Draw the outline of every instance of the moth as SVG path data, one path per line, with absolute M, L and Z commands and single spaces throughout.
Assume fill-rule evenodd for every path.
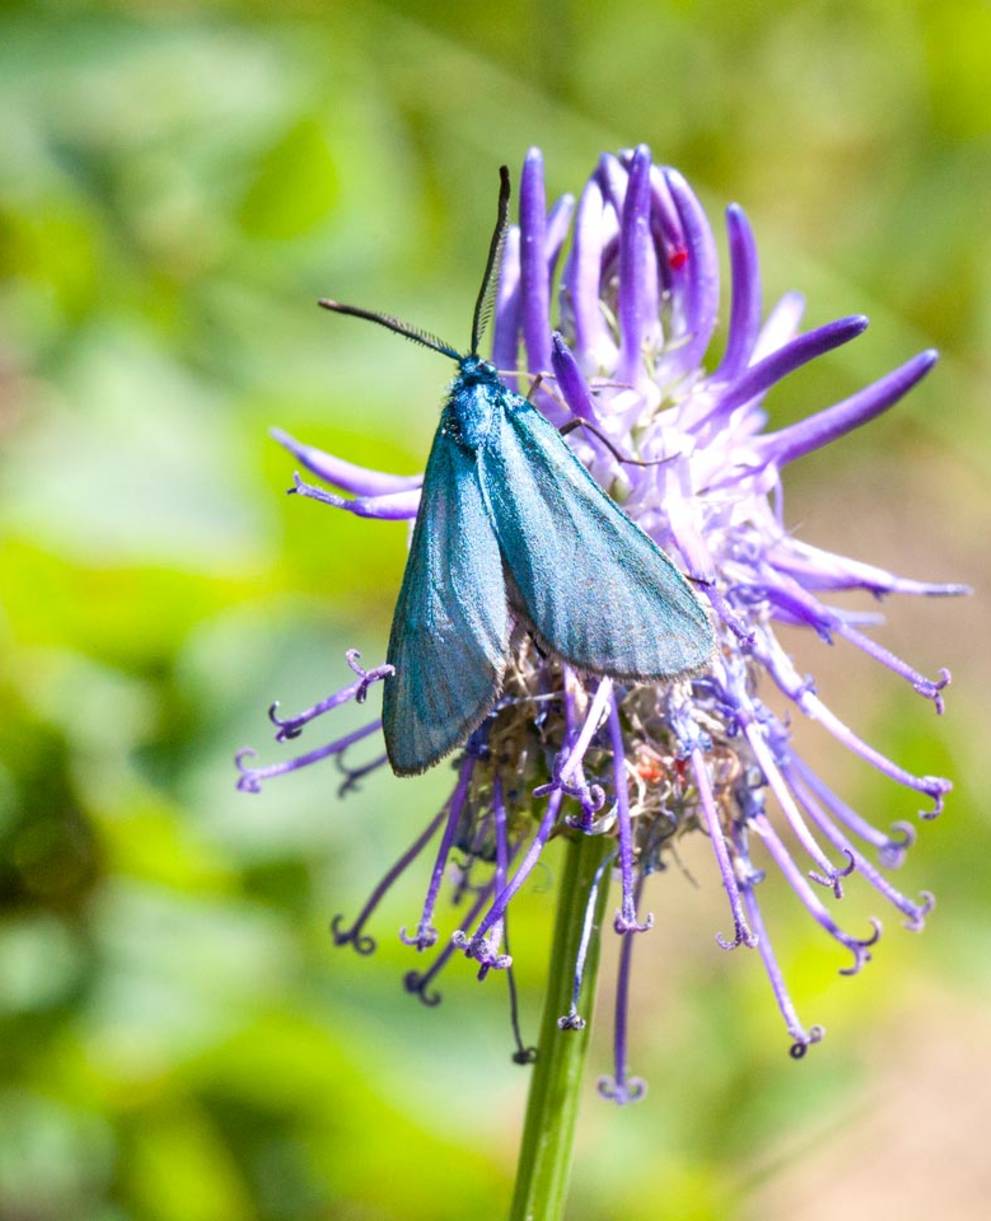
M 396 775 L 419 774 L 461 745 L 488 715 L 500 696 L 514 622 L 526 625 L 539 645 L 582 673 L 632 681 L 671 680 L 701 670 L 715 648 L 709 619 L 693 588 L 665 553 L 598 484 L 550 421 L 529 401 L 503 384 L 495 367 L 479 355 L 508 217 L 510 182 L 506 166 L 500 168 L 498 215 L 473 316 L 470 349 L 466 356 L 435 336 L 387 315 L 325 299 L 319 303 L 326 309 L 375 322 L 454 361 L 458 367 L 431 447 L 403 580 L 394 613 L 387 656 L 394 673 L 384 681 L 383 724 L 387 755 Z

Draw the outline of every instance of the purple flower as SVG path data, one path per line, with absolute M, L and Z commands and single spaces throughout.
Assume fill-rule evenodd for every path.
M 841 641 L 880 663 L 941 711 L 948 672 L 929 680 L 866 633 L 881 617 L 832 605 L 829 595 L 842 590 L 939 596 L 966 593 L 964 586 L 927 584 L 827 552 L 791 536 L 783 523 L 781 477 L 786 465 L 867 422 L 899 400 L 934 364 L 936 353 L 925 351 L 861 391 L 786 428 L 769 428 L 764 396 L 791 371 L 862 333 L 868 320 L 856 315 L 801 333 L 802 299 L 789 293 L 764 316 L 755 241 L 743 210 L 733 204 L 726 217 L 732 279 L 728 330 L 723 355 L 710 373 L 703 365 L 716 325 L 720 280 L 714 237 L 695 194 L 676 171 L 655 166 L 646 145 L 631 152 L 603 156 L 576 204 L 567 196 L 546 212 L 541 153 L 530 150 L 520 180 L 519 226 L 509 233 L 495 304 L 493 360 L 509 379 L 520 367 L 542 376 L 535 400 L 556 424 L 579 417 L 597 428 L 572 432 L 568 440 L 597 479 L 682 567 L 711 607 L 720 646 L 708 674 L 664 685 L 587 681 L 527 639 L 510 663 L 501 700 L 455 761 L 457 777 L 447 802 L 387 873 L 353 923 L 332 922 L 334 940 L 367 955 L 376 946 L 366 927 L 388 887 L 438 838 L 422 912 L 399 936 L 420 953 L 439 944 L 434 912 L 446 878 L 465 911 L 426 969 L 408 972 L 405 987 L 429 1006 L 438 1003 L 437 975 L 456 952 L 472 960 L 480 978 L 505 970 L 510 983 L 518 1060 L 530 1058 L 515 1026 L 508 911 L 551 837 L 563 832 L 609 837 L 615 843 L 591 885 L 575 967 L 575 1004 L 559 1019 L 562 1030 L 585 1024 L 577 1005 L 599 889 L 618 873 L 621 899 L 612 924 L 622 940 L 616 1006 L 614 1075 L 600 1082 L 601 1093 L 621 1103 L 640 1097 L 644 1084 L 628 1074 L 626 1030 L 633 938 L 653 923 L 643 906 L 644 883 L 682 835 L 699 829 L 709 838 L 727 898 L 731 931 L 720 946 L 757 948 L 797 1059 L 823 1035 L 821 1027 L 803 1025 L 794 1009 L 764 925 L 758 897 L 768 871 L 782 878 L 808 916 L 850 954 L 842 973 L 855 974 L 870 958 L 882 924 L 850 932 L 835 914 L 846 883 L 858 874 L 914 930 L 921 929 L 933 898 L 901 894 L 880 870 L 897 867 L 916 833 L 908 823 L 880 829 L 847 805 L 793 749 L 789 725 L 761 696 L 775 690 L 847 750 L 926 799 L 925 820 L 939 814 L 950 781 L 908 771 L 864 741 L 822 702 L 811 679 L 799 675 L 777 636 L 778 624 L 809 629 L 827 643 Z M 296 477 L 294 491 L 361 516 L 410 521 L 416 515 L 420 481 L 361 468 L 277 433 L 276 437 L 331 493 Z M 349 747 L 381 729 L 374 719 L 362 728 L 299 757 L 267 767 L 250 767 L 241 751 L 239 788 L 257 792 L 263 780 L 333 755 L 344 770 L 343 793 L 385 761 L 384 753 L 356 767 L 344 762 Z M 292 720 L 272 716 L 280 743 L 346 700 L 362 701 L 391 668 L 362 669 L 354 651 L 347 656 L 357 681 Z M 561 277 L 559 331 L 548 315 L 556 264 L 568 235 L 571 242 Z

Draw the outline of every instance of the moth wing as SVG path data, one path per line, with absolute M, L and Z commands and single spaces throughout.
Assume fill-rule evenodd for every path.
M 509 634 L 506 588 L 499 546 L 484 504 L 474 459 L 464 452 L 446 429 L 443 417 L 427 463 L 420 506 L 391 630 L 387 659 L 396 669 L 384 686 L 383 723 L 387 753 L 394 771 L 400 775 L 420 773 L 463 742 L 489 711 L 501 687 Z
M 527 402 L 515 396 L 511 406 L 503 411 L 479 455 L 479 472 L 505 562 L 537 634 L 549 648 L 581 670 L 626 679 L 673 678 L 702 668 L 712 653 L 714 640 L 708 617 L 692 589 L 670 559 L 606 494 L 547 420 Z

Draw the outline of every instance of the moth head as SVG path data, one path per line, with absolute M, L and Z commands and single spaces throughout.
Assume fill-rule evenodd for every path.
M 462 358 L 459 363 L 459 373 L 462 384 L 468 387 L 481 384 L 496 385 L 499 381 L 498 374 L 494 366 L 488 361 L 476 355 L 469 355 Z

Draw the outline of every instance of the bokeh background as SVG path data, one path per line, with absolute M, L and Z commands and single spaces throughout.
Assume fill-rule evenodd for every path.
M 810 324 L 863 309 L 874 322 L 867 335 L 776 390 L 769 406 L 782 421 L 830 402 L 933 343 L 944 360 L 911 399 L 863 433 L 789 470 L 788 520 L 804 537 L 915 576 L 974 583 L 969 602 L 890 603 L 885 641 L 931 673 L 946 663 L 956 676 L 943 719 L 894 677 L 821 643 L 793 642 L 827 698 L 874 742 L 918 771 L 951 774 L 958 786 L 941 820 L 925 826 L 899 882 L 940 900 L 924 936 L 903 932 L 891 915 L 874 963 L 854 981 L 835 974 L 846 959 L 798 912 L 781 884 L 766 899 L 777 945 L 805 1020 L 829 1026 L 826 1043 L 794 1064 L 756 956 L 721 954 L 712 938 L 727 916 L 704 842 L 652 888 L 658 928 L 639 943 L 631 1058 L 652 1091 L 624 1112 L 594 1098 L 594 1075 L 610 1068 L 608 990 L 600 1001 L 575 1166 L 574 1219 L 985 1217 L 989 1192 L 991 845 L 986 811 L 989 618 L 984 598 L 991 505 L 988 405 L 991 8 L 982 0 L 789 3 L 506 1 L 498 5 L 393 3 L 8 4 L 0 12 L 0 384 L 3 697 L 0 727 L 0 1213 L 4 1221 L 288 1221 L 499 1218 L 507 1208 L 527 1076 L 511 1063 L 505 989 L 453 964 L 439 1009 L 422 1008 L 400 986 L 411 957 L 392 934 L 417 914 L 426 865 L 395 890 L 374 927 L 381 948 L 369 960 L 331 946 L 329 916 L 352 913 L 449 784 L 446 769 L 403 783 L 381 773 L 341 803 L 334 768 L 296 775 L 252 797 L 234 792 L 233 750 L 249 743 L 276 759 L 264 711 L 273 697 L 300 708 L 345 681 L 344 648 L 381 658 L 405 549 L 402 527 L 356 520 L 285 496 L 293 464 L 266 436 L 274 423 L 356 461 L 410 473 L 421 467 L 449 369 L 429 354 L 313 307 L 323 292 L 392 310 L 456 340 L 465 334 L 493 211 L 496 165 L 543 146 L 551 194 L 578 189 L 601 151 L 643 141 L 689 176 L 713 212 L 737 198 L 756 225 L 769 299 L 792 287 L 808 292 Z M 514 928 L 524 1027 L 535 1034 L 557 867 L 552 853 Z M 917 802 L 809 734 L 809 751 L 875 822 L 913 816 Z M 848 899 L 852 926 L 876 905 L 858 885 Z M 604 989 L 614 971 L 615 947 L 607 936 Z

